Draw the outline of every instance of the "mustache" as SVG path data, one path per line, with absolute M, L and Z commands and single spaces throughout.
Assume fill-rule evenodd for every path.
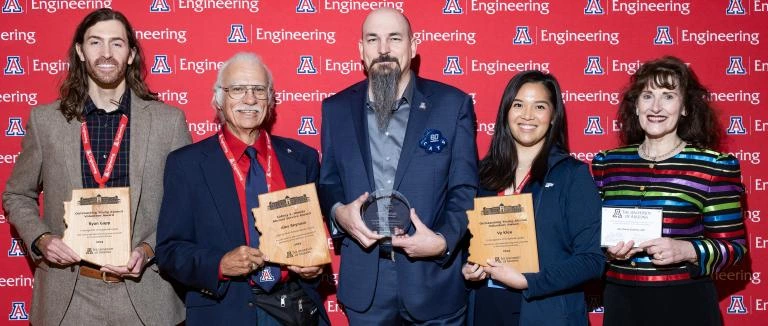
M 96 65 L 105 64 L 109 64 L 117 66 L 118 65 L 118 61 L 116 59 L 112 58 L 108 58 L 100 57 L 100 58 L 96 60 Z
M 393 57 L 389 55 L 382 55 L 372 60 L 370 66 L 372 66 L 378 63 L 391 62 L 395 63 L 399 65 L 399 63 L 396 58 Z

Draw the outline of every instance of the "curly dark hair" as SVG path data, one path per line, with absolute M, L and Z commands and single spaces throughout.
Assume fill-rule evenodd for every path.
M 677 135 L 685 141 L 697 147 L 715 149 L 719 146 L 721 131 L 716 114 L 709 102 L 709 92 L 699 81 L 694 71 L 679 58 L 671 56 L 666 56 L 661 58 L 645 62 L 630 79 L 629 84 L 623 94 L 617 115 L 618 120 L 621 124 L 620 133 L 620 139 L 623 145 L 637 144 L 642 142 L 645 138 L 645 132 L 641 127 L 636 111 L 638 98 L 646 87 L 673 89 L 679 89 L 683 99 L 683 104 L 686 114 L 679 117 L 677 128 Z
M 514 183 L 515 171 L 518 163 L 515 142 L 510 129 L 508 121 L 509 111 L 518 92 L 526 83 L 541 83 L 549 92 L 549 99 L 553 106 L 552 119 L 541 150 L 533 161 L 531 168 L 531 180 L 542 181 L 548 169 L 548 159 L 551 148 L 555 147 L 568 152 L 565 108 L 559 83 L 553 75 L 534 70 L 519 72 L 510 80 L 504 90 L 498 111 L 493 135 L 488 153 L 480 162 L 479 167 L 480 184 L 487 189 L 498 191 L 505 189 Z
M 146 70 L 142 52 L 132 27 L 125 16 L 121 13 L 108 8 L 103 8 L 92 12 L 85 17 L 77 27 L 70 47 L 68 51 L 69 65 L 69 70 L 59 89 L 60 105 L 59 109 L 68 121 L 75 119 L 82 122 L 82 108 L 88 95 L 88 76 L 85 63 L 80 60 L 76 48 L 77 44 L 83 44 L 86 31 L 95 24 L 105 21 L 116 20 L 122 23 L 126 30 L 128 46 L 136 52 L 133 61 L 126 69 L 126 84 L 136 96 L 145 100 L 158 100 L 157 93 L 152 92 L 145 82 Z

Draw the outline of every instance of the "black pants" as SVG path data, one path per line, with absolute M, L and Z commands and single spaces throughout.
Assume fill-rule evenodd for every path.
M 610 283 L 606 284 L 603 300 L 605 309 L 603 326 L 619 326 L 646 325 L 661 326 L 665 325 L 684 326 L 689 325 L 694 326 L 719 326 L 723 324 L 719 309 L 717 292 L 712 280 L 691 284 L 661 287 L 639 287 L 619 285 Z

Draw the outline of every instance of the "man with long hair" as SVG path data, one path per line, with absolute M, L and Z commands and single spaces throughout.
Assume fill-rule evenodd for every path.
M 180 110 L 160 103 L 144 82 L 145 70 L 141 49 L 130 24 L 124 15 L 110 9 L 99 9 L 86 16 L 77 28 L 68 52 L 70 69 L 61 87 L 59 101 L 32 109 L 27 126 L 27 134 L 22 142 L 22 150 L 3 194 L 4 207 L 10 220 L 28 247 L 35 269 L 35 283 L 30 322 L 35 325 L 176 325 L 184 319 L 183 305 L 173 288 L 159 273 L 154 264 L 155 232 L 162 194 L 163 167 L 168 153 L 191 142 L 184 115 Z M 79 254 L 62 241 L 65 209 L 62 203 L 73 200 L 73 191 L 85 188 L 106 188 L 127 186 L 130 190 L 131 251 L 129 260 L 121 265 L 96 266 L 82 260 Z M 44 190 L 43 217 L 39 217 L 38 199 Z
M 395 9 L 383 8 L 371 12 L 365 19 L 358 47 L 368 78 L 325 100 L 322 109 L 322 159 L 319 190 L 325 214 L 330 220 L 332 237 L 341 241 L 341 263 L 338 296 L 352 325 L 381 325 L 420 324 L 463 325 L 466 306 L 466 293 L 461 274 L 462 240 L 468 223 L 466 211 L 472 208 L 477 188 L 477 158 L 474 129 L 474 111 L 471 97 L 454 87 L 418 77 L 411 69 L 411 60 L 415 57 L 417 45 L 407 18 Z M 414 210 L 401 216 L 413 226 L 392 235 L 374 232 L 364 224 L 359 211 L 371 192 L 378 191 L 385 193 L 395 190 L 404 195 Z

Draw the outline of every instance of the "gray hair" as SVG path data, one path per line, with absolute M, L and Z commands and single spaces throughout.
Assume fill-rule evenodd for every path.
M 275 100 L 272 74 L 270 70 L 263 62 L 260 56 L 250 52 L 239 52 L 226 61 L 218 71 L 216 81 L 213 87 L 213 95 L 211 103 L 214 108 L 218 109 L 223 108 L 225 94 L 222 83 L 224 72 L 232 63 L 239 62 L 243 62 L 255 65 L 260 65 L 265 70 L 267 77 L 268 98 L 267 107 L 268 112 L 271 112 L 275 106 Z M 224 120 L 221 112 L 217 109 L 217 115 L 220 121 L 223 122 Z

